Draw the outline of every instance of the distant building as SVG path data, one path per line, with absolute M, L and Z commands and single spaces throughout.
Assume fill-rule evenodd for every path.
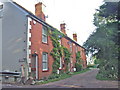
M 27 80 L 30 74 L 31 75 L 36 79 L 41 79 L 45 77 L 47 77 L 52 74 L 52 65 L 54 61 L 53 57 L 50 54 L 50 53 L 53 48 L 52 41 L 50 38 L 51 37 L 47 35 L 48 29 L 49 26 L 50 30 L 55 30 L 55 28 L 45 22 L 45 16 L 42 10 L 42 3 L 40 3 L 40 2 L 35 5 L 35 15 L 30 12 L 15 2 L 10 1 L 12 2 L 7 2 L 3 3 L 3 8 L 0 8 L 0 10 L 2 21 L 2 69 L 1 73 L 3 73 L 6 75 L 11 75 L 10 73 L 14 74 L 15 73 L 17 72 L 26 77 Z M 60 41 L 61 45 L 69 49 L 72 54 L 71 56 L 70 63 L 69 71 L 73 72 L 75 68 L 76 58 L 76 54 L 79 50 L 81 53 L 81 58 L 83 61 L 82 65 L 84 69 L 85 68 L 87 67 L 87 63 L 86 58 L 85 49 L 77 43 L 77 34 L 73 34 L 73 39 L 69 38 L 66 33 L 65 24 L 66 23 L 62 23 L 61 25 L 60 23 L 60 31 L 65 34 L 65 37 L 62 37 Z M 61 57 L 60 62 L 60 67 L 58 70 L 58 71 L 64 69 L 64 57 Z M 1 12 L 2 9 L 3 12 Z

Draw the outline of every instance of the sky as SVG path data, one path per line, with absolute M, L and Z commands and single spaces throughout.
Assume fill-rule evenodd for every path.
M 46 16 L 48 16 L 47 20 L 45 21 L 54 27 L 60 30 L 60 24 L 62 23 L 66 23 L 66 31 L 68 36 L 72 38 L 72 34 L 74 33 L 78 33 L 77 34 L 78 43 L 81 45 L 83 45 L 83 44 L 87 39 L 91 33 L 95 30 L 95 26 L 93 24 L 93 17 L 94 19 L 93 14 L 95 13 L 95 9 L 98 9 L 100 5 L 104 4 L 103 3 L 103 0 L 13 0 L 15 1 L 19 4 L 26 8 L 28 10 L 32 12 L 33 14 L 35 11 L 34 5 L 38 2 L 43 2 L 43 4 L 47 7 L 44 7 L 44 12 Z

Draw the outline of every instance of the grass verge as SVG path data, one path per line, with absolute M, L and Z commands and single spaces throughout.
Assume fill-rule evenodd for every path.
M 40 82 L 36 82 L 37 85 L 41 84 L 45 84 L 51 82 L 53 82 L 65 79 L 73 76 L 74 75 L 80 74 L 86 72 L 90 70 L 89 68 L 83 70 L 82 71 L 70 73 L 71 74 L 63 74 L 59 75 L 59 77 L 54 79 L 50 79 Z
M 104 78 L 106 77 L 101 77 L 98 73 L 96 76 L 97 81 L 98 80 L 102 80 L 113 81 L 117 81 L 117 79 L 111 78 L 106 78 L 108 77 Z

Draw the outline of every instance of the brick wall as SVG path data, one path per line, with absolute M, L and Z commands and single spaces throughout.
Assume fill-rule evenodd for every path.
M 52 72 L 52 65 L 54 60 L 53 59 L 51 55 L 50 54 L 50 53 L 53 48 L 52 42 L 49 36 L 48 37 L 48 42 L 47 44 L 42 42 L 42 25 L 40 23 L 36 22 L 33 20 L 32 20 L 30 24 L 31 24 L 32 28 L 31 26 L 31 40 L 30 38 L 31 42 L 31 48 L 30 46 L 31 52 L 31 59 L 32 57 L 32 53 L 33 55 L 36 51 L 37 52 L 38 58 L 38 78 L 41 79 L 44 77 L 48 77 Z M 70 71 L 73 71 L 74 66 L 75 68 L 76 58 L 76 47 L 79 49 L 77 50 L 81 52 L 81 57 L 84 62 L 83 65 L 84 68 L 86 68 L 86 58 L 85 53 L 83 48 L 79 46 L 72 42 L 72 50 L 71 54 L 72 52 L 71 58 Z M 42 54 L 43 52 L 47 52 L 48 54 L 48 70 L 46 71 L 42 71 Z M 71 41 L 66 38 L 62 38 L 61 40 L 61 44 L 70 50 L 70 45 L 69 41 L 70 43 Z M 62 56 L 62 61 L 64 64 L 64 59 Z M 37 69 L 31 69 L 35 71 Z M 62 68 L 65 69 L 66 65 L 65 67 Z M 31 60 L 33 60 L 32 58 Z
M 50 53 L 53 47 L 52 44 L 52 42 L 49 36 L 48 37 L 48 43 L 43 43 L 42 40 L 42 25 L 41 24 L 36 22 L 36 24 L 33 23 L 33 20 L 31 23 L 32 27 L 31 32 L 31 51 L 33 55 L 35 51 L 37 52 L 38 56 L 38 75 L 39 79 L 44 78 L 42 77 L 46 77 L 50 75 L 52 71 L 52 67 L 53 59 L 51 55 L 50 57 Z M 46 71 L 42 71 L 42 53 L 44 52 L 48 53 L 48 70 Z

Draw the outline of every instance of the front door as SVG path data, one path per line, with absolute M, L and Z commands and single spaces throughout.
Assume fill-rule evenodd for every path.
M 33 55 L 31 59 L 31 75 L 34 79 L 38 79 L 38 56 L 37 55 Z

